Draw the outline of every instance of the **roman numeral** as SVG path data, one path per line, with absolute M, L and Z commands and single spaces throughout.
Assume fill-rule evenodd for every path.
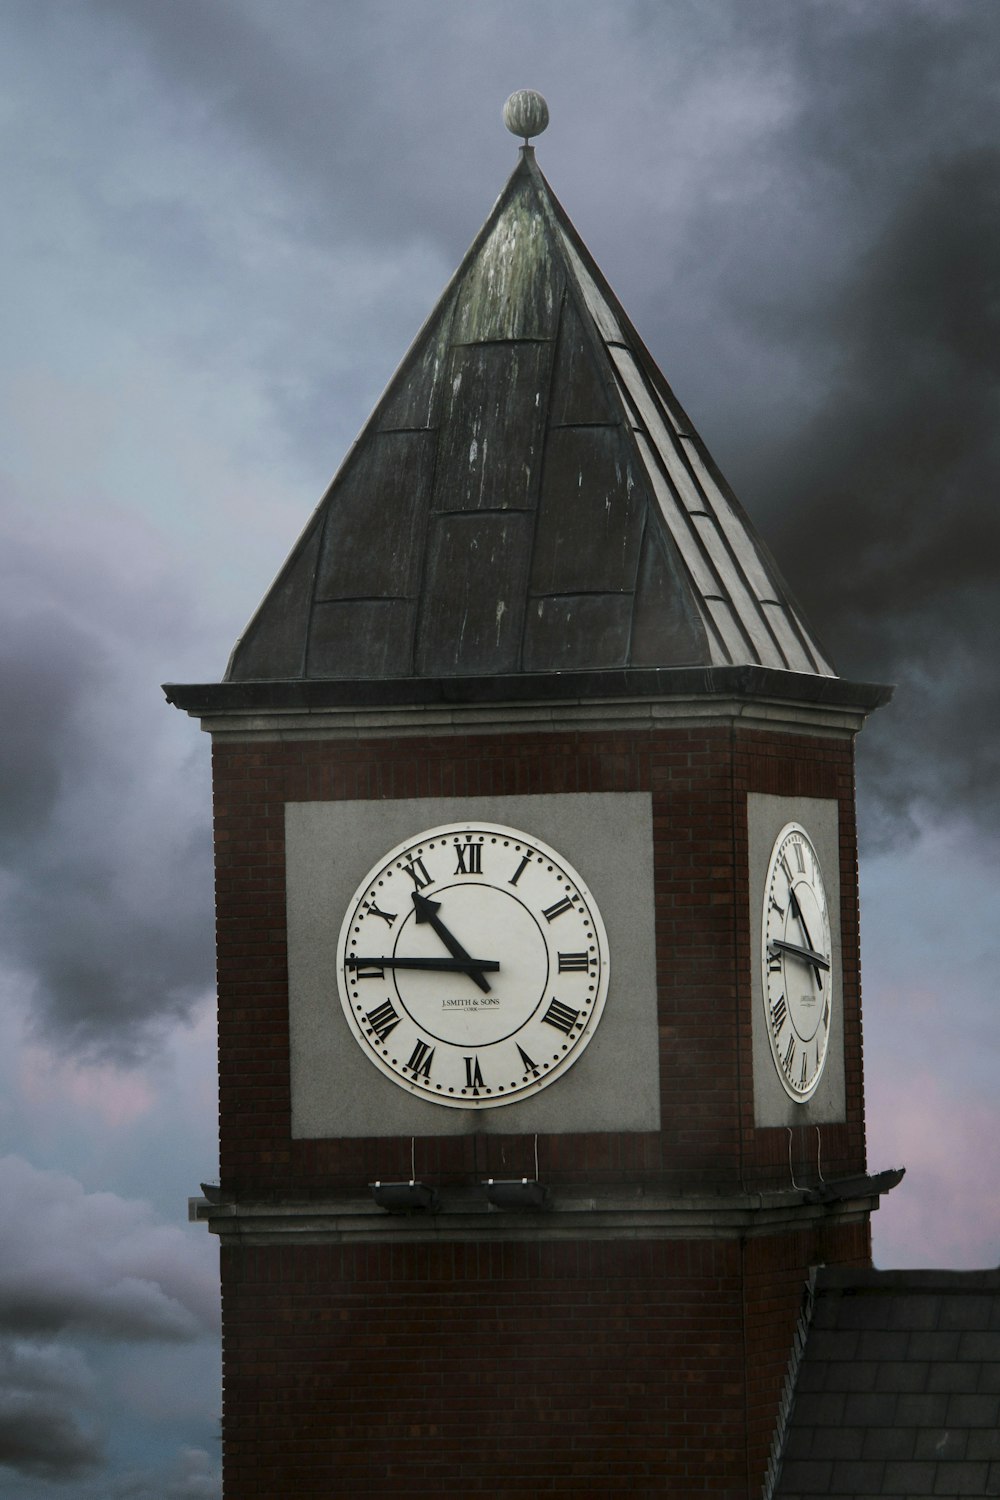
M 566 912 L 572 909 L 572 902 L 569 897 L 564 897 L 548 908 L 543 909 L 543 914 L 546 920 L 551 923 L 555 919 Z
M 435 1050 L 422 1040 L 418 1039 L 406 1067 L 416 1075 L 429 1079 L 432 1062 Z
M 781 996 L 774 1004 L 771 1009 L 771 1023 L 776 1036 L 782 1028 L 787 1017 L 787 1004 L 784 996 Z
M 823 1025 L 825 1030 L 829 1030 L 830 1020 L 830 1002 L 828 997 L 825 1003 L 824 1010 Z
M 797 841 L 794 846 L 799 873 L 805 873 L 804 854 L 803 846 Z
M 384 980 L 384 968 L 378 966 L 373 964 L 367 964 L 363 965 L 356 963 L 353 966 L 355 978 L 369 980 L 374 979 Z
M 465 845 L 456 844 L 457 865 L 454 874 L 482 874 L 481 862 L 482 845 L 470 843 Z
M 431 879 L 421 858 L 415 856 L 411 862 L 403 861 L 403 867 L 413 880 L 416 889 L 420 890 L 430 884 Z
M 565 1034 L 569 1035 L 578 1021 L 580 1011 L 574 1010 L 556 999 L 553 999 L 542 1020 Z
M 785 908 L 779 904 L 772 893 L 769 897 L 769 908 L 773 909 L 778 912 L 779 915 L 784 916 Z
M 804 1051 L 802 1059 L 800 1081 L 800 1086 L 805 1086 L 807 1079 L 807 1073 L 808 1061 L 807 1052 Z
M 380 1042 L 384 1042 L 386 1038 L 398 1023 L 400 1018 L 389 999 L 365 1015 L 370 1029 L 377 1036 Z
M 773 973 L 781 972 L 783 961 L 780 953 L 768 953 L 768 972 Z
M 787 1074 L 790 1070 L 790 1068 L 795 1051 L 795 1037 L 790 1037 L 786 1051 L 782 1061 L 782 1065 Z
M 466 1076 L 466 1087 L 476 1090 L 485 1087 L 478 1057 L 464 1057 Z
M 538 1066 L 530 1057 L 519 1044 L 516 1044 L 523 1064 L 526 1070 L 530 1072 L 537 1077 L 539 1072 Z
M 522 858 L 518 867 L 515 873 L 510 879 L 508 883 L 516 886 L 524 870 L 530 861 L 530 855 L 525 854 Z
M 381 910 L 374 901 L 363 903 L 367 914 L 375 916 L 383 920 L 390 928 L 395 921 L 397 913 L 388 913 Z
M 587 972 L 589 965 L 589 955 L 585 952 L 564 953 L 558 952 L 558 972 L 562 973 L 569 972 Z

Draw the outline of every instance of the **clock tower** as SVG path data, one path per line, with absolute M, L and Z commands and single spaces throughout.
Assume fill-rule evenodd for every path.
M 838 678 L 764 546 L 537 166 L 530 141 L 548 122 L 540 95 L 511 98 L 504 119 L 526 142 L 504 191 L 236 647 L 222 682 L 166 689 L 213 737 L 217 890 L 221 1181 L 191 1207 L 222 1242 L 225 1496 L 641 1494 L 748 1496 L 760 1493 L 809 1268 L 870 1263 L 869 1216 L 892 1177 L 867 1174 L 863 1101 L 853 737 L 889 690 Z

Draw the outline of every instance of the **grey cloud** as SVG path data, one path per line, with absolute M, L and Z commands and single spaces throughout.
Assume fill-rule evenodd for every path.
M 188 1340 L 198 1335 L 198 1326 L 188 1312 L 166 1296 L 157 1285 L 137 1278 L 121 1277 L 111 1286 L 94 1285 L 86 1278 L 77 1278 L 69 1268 L 50 1265 L 46 1268 L 59 1281 L 44 1285 L 29 1270 L 0 1280 L 0 1323 L 16 1334 L 53 1334 L 69 1330 L 113 1340 Z
M 898 700 L 864 741 L 885 813 L 903 815 L 916 802 L 932 810 L 947 804 L 996 816 L 1000 704 L 993 690 L 1000 616 L 1000 510 L 996 503 L 1000 464 L 1000 274 L 994 248 L 1000 241 L 1000 151 L 980 149 L 941 163 L 896 208 L 878 241 L 849 278 L 816 309 L 815 322 L 837 345 L 840 369 L 820 415 L 798 432 L 775 466 L 771 540 L 824 636 L 833 641 L 844 674 L 900 681 Z
M 558 114 L 538 150 L 571 214 L 595 222 L 598 254 L 616 287 L 639 288 L 631 311 L 763 532 L 845 674 L 900 682 L 897 704 L 876 719 L 862 741 L 883 830 L 903 829 L 916 807 L 981 809 L 995 798 L 999 713 L 981 705 L 1000 614 L 997 369 L 998 168 L 993 61 L 1000 23 L 994 10 L 963 0 L 944 8 L 927 0 L 893 0 L 881 7 L 774 0 L 769 5 L 696 11 L 676 4 L 584 8 L 570 36 L 556 7 L 532 13 L 530 70 L 564 89 L 568 130 Z M 502 97 L 510 67 L 523 69 L 525 33 L 501 11 L 437 4 L 412 13 L 376 4 L 345 25 L 343 13 L 303 3 L 278 24 L 266 6 L 219 7 L 202 27 L 196 10 L 107 2 L 102 13 L 116 17 L 164 75 L 197 98 L 278 172 L 302 210 L 300 233 L 316 243 L 397 244 L 428 235 L 454 265 L 499 183 L 509 152 L 485 90 Z M 326 386 L 285 416 L 313 446 L 322 430 Z M 392 350 L 390 330 L 378 327 L 378 344 L 401 356 L 409 328 Z M 665 265 L 658 234 L 670 239 L 675 260 Z M 324 380 L 321 353 L 311 373 Z
M 891 837 L 919 806 L 986 808 L 996 787 L 996 716 L 982 706 L 997 618 L 996 287 L 987 248 L 997 233 L 991 61 L 1000 22 L 996 9 L 964 3 L 819 4 L 787 0 L 747 8 L 638 3 L 584 7 L 568 29 L 560 7 L 366 6 L 291 5 L 95 0 L 72 10 L 36 0 L 12 6 L 23 47 L 46 52 L 45 87 L 73 100 L 114 64 L 197 154 L 169 161 L 167 188 L 131 161 L 127 192 L 107 169 L 122 116 L 100 113 L 100 91 L 89 87 L 83 187 L 103 244 L 142 266 L 197 380 L 248 363 L 289 444 L 321 478 L 288 519 L 289 547 L 354 432 L 487 211 L 515 155 L 498 115 L 504 93 L 528 80 L 550 92 L 554 122 L 538 148 L 541 162 L 846 674 L 900 681 L 898 700 L 862 737 L 883 830 Z M 138 602 L 114 575 L 88 579 L 92 609 L 60 607 L 66 565 L 41 554 L 26 561 L 56 607 L 20 636 L 0 599 L 7 691 L 23 703 L 2 767 L 19 788 L 0 815 L 8 840 L 7 950 L 42 1033 L 85 1056 L 140 1056 L 211 984 L 207 763 L 203 742 L 142 692 L 180 672 L 161 647 L 182 634 L 181 589 Z M 237 249 L 206 206 L 223 187 L 251 220 Z M 148 776 L 160 744 L 191 746 Z M 205 653 L 221 667 L 233 640 L 219 636 Z M 373 258 L 386 276 L 354 294 Z
M 682 203 L 668 202 L 662 222 L 679 214 L 687 220 L 674 265 L 659 269 L 648 250 L 616 244 L 640 290 L 631 312 L 764 536 L 844 675 L 899 683 L 896 701 L 873 719 L 860 743 L 868 829 L 880 840 L 893 840 L 943 812 L 975 818 L 984 830 L 1000 830 L 1000 701 L 996 692 L 996 640 L 1000 631 L 1000 386 L 1000 267 L 1000 160 L 995 146 L 997 10 L 973 4 L 818 5 L 798 1 L 729 10 L 733 43 L 745 47 L 749 88 L 772 88 L 784 104 L 757 145 L 732 141 Z M 648 25 L 665 41 L 673 18 L 652 7 Z
M 378 0 L 346 17 L 343 8 L 310 3 L 290 8 L 279 20 L 267 4 L 216 3 L 209 12 L 195 0 L 177 0 L 167 8 L 147 0 L 96 0 L 92 10 L 142 50 L 152 70 L 173 89 L 186 91 L 208 126 L 228 128 L 236 139 L 246 141 L 300 192 L 301 233 L 311 238 L 334 227 L 396 244 L 402 222 L 420 220 L 439 227 L 456 213 L 455 177 L 483 129 L 482 112 L 463 108 L 492 45 L 492 63 L 511 50 L 510 23 L 484 9 L 472 15 L 466 6 L 439 3 L 417 12 Z M 531 22 L 538 44 L 564 29 L 540 11 Z M 419 144 L 422 140 L 448 141 L 447 158 L 436 161 Z M 432 76 L 452 78 L 451 89 L 434 87 Z M 423 166 L 419 176 L 411 170 L 417 151 Z M 500 98 L 490 125 L 496 138 Z
M 214 1331 L 217 1317 L 214 1274 L 207 1266 L 201 1242 L 175 1228 L 156 1223 L 146 1205 L 110 1193 L 86 1194 L 79 1183 L 65 1174 L 38 1171 L 19 1157 L 0 1158 L 0 1192 L 6 1212 L 0 1228 L 0 1330 L 22 1337 L 46 1337 L 68 1331 L 112 1341 L 189 1341 Z
M 5 729 L 0 804 L 0 842 L 5 968 L 14 971 L 39 1031 L 80 1056 L 134 1058 L 153 1045 L 165 1021 L 183 1019 L 212 983 L 210 840 L 206 767 L 192 743 L 171 763 L 164 734 L 179 735 L 184 725 L 157 724 L 155 646 L 161 623 L 169 630 L 174 601 L 145 598 L 146 615 L 138 621 L 126 586 L 106 571 L 85 607 L 71 599 L 63 585 L 64 559 L 53 552 L 20 548 L 19 563 L 41 597 L 65 602 L 22 615 L 9 594 L 0 595 L 0 681 L 4 694 Z M 132 621 L 130 634 L 121 630 L 120 612 Z
M 0 1336 L 0 1467 L 25 1475 L 60 1483 L 82 1478 L 99 1466 L 104 1458 L 102 1440 L 87 1421 L 81 1420 L 80 1407 L 88 1419 L 92 1385 L 75 1351 L 53 1346 L 40 1346 Z
M 68 770 L 65 749 L 77 704 L 97 672 L 92 644 L 79 635 L 69 636 L 54 610 L 37 610 L 4 618 L 0 642 L 0 703 L 3 713 L 3 731 L 0 740 L 0 858 L 4 848 L 19 850 L 17 841 L 45 827 L 62 788 Z
M 170 1021 L 183 1021 L 212 982 L 208 837 L 192 836 L 188 845 L 168 854 L 179 885 L 167 908 L 139 909 L 128 888 L 129 860 L 116 839 L 95 820 L 92 843 L 67 854 L 47 848 L 37 855 L 31 879 L 24 879 L 8 903 L 8 951 L 21 969 L 32 1004 L 33 1023 L 47 1040 L 83 1059 L 135 1061 L 156 1044 L 161 1028 Z M 149 844 L 132 858 L 162 858 L 155 820 L 148 828 Z M 195 889 L 204 899 L 192 900 Z
M 112 1425 L 106 1395 L 95 1379 L 83 1351 L 96 1342 L 113 1351 L 115 1344 L 141 1344 L 154 1361 L 158 1346 L 210 1344 L 218 1334 L 218 1294 L 215 1261 L 202 1237 L 156 1221 L 146 1204 L 110 1193 L 88 1193 L 69 1175 L 38 1170 L 19 1157 L 0 1157 L 0 1200 L 5 1205 L 0 1227 L 0 1466 L 30 1482 L 74 1483 L 82 1500 L 212 1500 L 219 1494 L 218 1465 L 201 1449 L 184 1450 L 164 1471 L 109 1475 L 104 1430 Z M 25 1496 L 37 1493 L 28 1483 Z
M 11 0 L 5 11 L 9 95 L 40 224 L 26 224 L 66 333 L 100 369 L 102 320 L 200 390 L 251 369 L 267 435 L 321 477 L 288 513 L 288 547 L 513 165 L 516 147 L 498 122 L 503 96 L 526 83 L 547 92 L 554 117 L 538 159 L 848 675 L 900 681 L 897 699 L 861 737 L 870 827 L 896 839 L 916 812 L 997 813 L 997 433 L 995 62 L 1000 8 L 974 0 L 771 0 L 758 4 L 623 3 L 534 6 L 247 0 Z M 41 606 L 17 613 L 8 573 L 0 590 L 0 681 L 7 732 L 0 746 L 0 840 L 5 958 L 44 1037 L 85 1058 L 142 1056 L 212 983 L 207 744 L 156 693 L 195 653 L 221 670 L 233 636 L 194 614 L 182 583 L 130 590 L 127 557 L 96 570 L 76 560 L 66 551 L 24 544 L 16 567 Z M 83 1481 L 100 1452 L 82 1368 L 60 1338 L 127 1339 L 184 1353 L 215 1317 L 201 1263 L 133 1205 L 30 1175 L 7 1183 L 8 1253 L 0 1263 L 1 1327 L 0 1386 L 22 1402 L 16 1432 L 0 1399 L 0 1458 L 42 1478 L 76 1474 L 80 1497 L 163 1500 L 214 1494 L 214 1465 L 203 1453 L 169 1471 Z M 104 475 L 67 442 L 84 534 Z M 208 594 L 219 559 L 201 555 L 191 528 L 191 574 Z M 253 525 L 253 497 L 237 497 L 233 524 Z M 124 509 L 137 475 L 111 477 Z M 97 315 L 77 328 L 73 310 L 89 297 Z M 155 467 L 163 434 L 152 427 L 145 457 Z
M 202 1449 L 190 1448 L 182 1451 L 167 1471 L 126 1474 L 114 1481 L 110 1500 L 217 1500 L 221 1493 L 221 1476 L 217 1463 Z

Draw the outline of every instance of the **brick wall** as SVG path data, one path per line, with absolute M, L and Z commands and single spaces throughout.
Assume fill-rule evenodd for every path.
M 222 1245 L 226 1500 L 345 1495 L 648 1495 L 742 1497 L 759 1493 L 799 1302 L 810 1263 L 868 1263 L 868 1223 L 814 1228 L 753 1240 L 448 1243 L 443 1219 L 435 1243 L 392 1243 L 391 1230 L 368 1244 Z M 407 1139 L 291 1140 L 290 1127 L 283 804 L 303 800 L 647 790 L 652 794 L 663 1124 L 660 1133 L 552 1135 L 539 1140 L 540 1173 L 555 1189 L 578 1182 L 704 1190 L 788 1185 L 789 1134 L 753 1124 L 746 798 L 748 791 L 839 798 L 848 1123 L 823 1129 L 823 1169 L 827 1178 L 864 1169 L 852 747 L 848 742 L 722 727 L 599 734 L 560 733 L 370 741 L 218 742 L 214 746 L 222 1182 L 227 1191 L 257 1195 L 358 1193 L 371 1179 L 409 1177 L 411 1142 Z M 440 1186 L 534 1172 L 533 1138 L 478 1134 L 417 1142 L 421 1174 Z M 815 1180 L 815 1132 L 793 1132 L 793 1168 L 798 1181 Z
M 659 1134 L 550 1136 L 540 1146 L 544 1174 L 551 1183 L 642 1180 L 672 1189 L 788 1185 L 788 1132 L 758 1129 L 753 1124 L 746 795 L 751 791 L 838 798 L 841 810 L 842 924 L 848 1124 L 822 1127 L 822 1163 L 826 1177 L 863 1170 L 865 1156 L 859 1006 L 856 849 L 852 746 L 845 741 L 723 727 L 601 734 L 563 733 L 367 741 L 217 742 L 214 751 L 218 939 L 221 1150 L 223 1185 L 232 1190 L 330 1192 L 409 1174 L 410 1141 L 402 1139 L 292 1141 L 290 1131 L 284 857 L 284 803 L 289 800 L 458 796 L 577 791 L 650 790 L 653 801 L 663 1131 Z M 527 1138 L 493 1135 L 419 1142 L 421 1173 L 440 1184 L 528 1169 L 534 1148 Z M 793 1167 L 798 1181 L 815 1180 L 816 1138 L 811 1128 L 793 1132 Z
M 809 1266 L 818 1258 L 865 1263 L 866 1227 L 846 1225 L 832 1234 L 808 1233 L 750 1241 L 341 1245 L 224 1249 L 225 1473 L 229 1500 L 259 1497 L 442 1495 L 712 1496 L 730 1500 L 759 1494 L 794 1324 Z
M 748 1474 L 754 1482 L 748 1493 L 757 1494 L 766 1466 L 791 1349 L 793 1328 L 801 1307 L 810 1266 L 831 1264 L 862 1267 L 871 1265 L 870 1222 L 833 1227 L 823 1227 L 762 1239 L 750 1240 L 745 1243 L 743 1266 L 747 1355 L 747 1436 Z

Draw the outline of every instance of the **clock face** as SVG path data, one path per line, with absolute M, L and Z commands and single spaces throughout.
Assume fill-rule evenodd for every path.
M 442 1105 L 467 1109 L 489 1108 L 526 1098 L 559 1078 L 581 1055 L 597 1028 L 607 992 L 609 961 L 606 932 L 593 898 L 568 862 L 540 840 L 507 827 L 484 823 L 436 826 L 390 851 L 375 865 L 356 892 L 343 921 L 337 953 L 338 986 L 343 1010 L 354 1036 L 370 1061 L 402 1089 Z
M 761 956 L 766 1027 L 773 1061 L 786 1092 L 796 1101 L 805 1101 L 814 1093 L 822 1076 L 829 1043 L 833 1000 L 833 960 L 828 904 L 818 857 L 809 835 L 801 825 L 792 821 L 781 830 L 773 846 L 764 891 Z

